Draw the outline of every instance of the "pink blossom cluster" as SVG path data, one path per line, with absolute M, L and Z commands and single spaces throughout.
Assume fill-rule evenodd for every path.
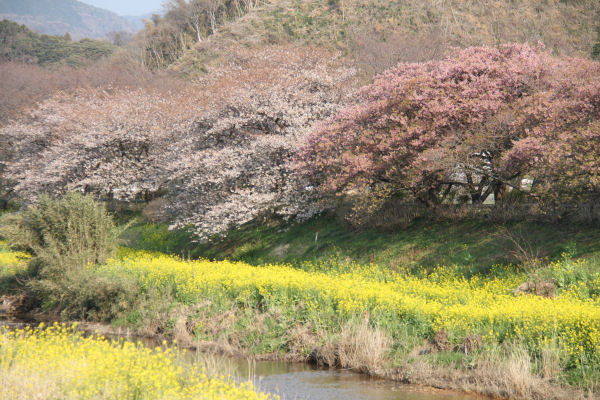
M 321 123 L 311 135 L 297 160 L 297 165 L 307 176 L 318 182 L 324 193 L 359 194 L 376 199 L 404 196 L 419 200 L 431 206 L 463 196 L 470 202 L 480 203 L 491 197 L 499 202 L 509 191 L 516 190 L 542 202 L 580 201 L 581 197 L 598 196 L 600 192 L 600 63 L 585 59 L 554 57 L 540 45 L 509 44 L 496 47 L 474 47 L 455 51 L 445 59 L 423 63 L 402 63 L 384 72 L 358 92 L 359 101 Z M 526 191 L 520 183 L 526 178 L 534 183 Z

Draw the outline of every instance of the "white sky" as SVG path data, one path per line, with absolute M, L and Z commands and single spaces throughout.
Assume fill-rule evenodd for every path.
M 119 15 L 136 16 L 159 11 L 162 7 L 164 0 L 78 0 L 94 6 L 112 11 Z

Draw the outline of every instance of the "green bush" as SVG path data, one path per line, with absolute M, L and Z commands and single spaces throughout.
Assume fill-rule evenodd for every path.
M 25 211 L 6 217 L 0 232 L 13 247 L 30 252 L 33 256 L 32 264 L 40 274 L 46 276 L 61 276 L 68 270 L 84 270 L 87 265 L 101 264 L 115 252 L 118 242 L 119 231 L 103 205 L 97 202 L 91 197 L 72 192 L 59 199 L 53 199 L 45 195 L 40 198 L 37 205 L 28 207 Z
M 169 254 L 175 254 L 184 257 L 190 256 L 190 244 L 197 238 L 186 229 L 169 230 L 168 226 L 164 224 L 145 223 L 133 227 L 126 232 L 124 236 L 128 246 L 137 249 L 151 251 L 156 251 Z
M 573 258 L 576 252 L 575 243 L 568 245 L 566 250 L 562 253 L 562 257 L 546 266 L 533 271 L 529 276 L 529 281 L 533 283 L 547 282 L 551 283 L 555 286 L 557 293 L 568 291 L 570 296 L 577 298 L 583 301 L 597 301 L 600 297 L 600 260 L 598 257 L 578 258 Z
M 36 206 L 31 206 L 24 211 L 4 217 L 0 229 L 0 235 L 6 238 L 13 248 L 27 251 L 33 255 L 30 264 L 30 279 L 28 285 L 44 308 L 59 311 L 65 316 L 106 320 L 110 319 L 129 306 L 135 299 L 135 287 L 129 283 L 101 276 L 94 270 L 94 266 L 105 262 L 116 250 L 120 232 L 104 205 L 95 201 L 91 196 L 86 196 L 76 193 L 69 193 L 57 200 L 43 195 Z

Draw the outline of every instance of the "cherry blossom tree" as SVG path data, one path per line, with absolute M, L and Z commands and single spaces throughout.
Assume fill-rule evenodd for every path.
M 172 161 L 165 163 L 170 182 L 171 201 L 168 210 L 176 219 L 178 226 L 190 224 L 198 228 L 198 232 L 217 233 L 265 214 L 307 218 L 320 211 L 323 206 L 318 200 L 319 193 L 306 188 L 310 183 L 288 165 L 317 121 L 332 115 L 348 100 L 347 95 L 351 93 L 354 71 L 331 59 L 331 55 L 314 49 L 301 50 L 297 49 L 271 50 L 245 59 L 243 67 L 236 65 L 210 75 L 202 84 L 209 88 L 205 93 L 222 100 L 201 118 L 196 119 L 192 129 L 175 138 L 168 154 L 173 154 Z
M 482 203 L 493 195 L 498 202 L 508 190 L 521 190 L 522 178 L 534 179 L 533 189 L 526 194 L 537 200 L 559 197 L 573 200 L 574 194 L 591 196 L 599 194 L 598 180 L 598 146 L 585 144 L 597 137 L 600 112 L 600 64 L 591 60 L 553 57 L 541 47 L 511 44 L 497 47 L 481 47 L 458 50 L 443 60 L 414 64 L 402 63 L 376 77 L 373 83 L 358 91 L 358 101 L 321 124 L 311 135 L 297 160 L 297 166 L 326 193 L 366 198 L 374 210 L 382 202 L 394 196 L 405 196 L 433 207 L 461 192 L 473 203 Z
M 164 199 L 161 214 L 176 226 L 192 226 L 201 237 L 207 237 L 266 214 L 307 217 L 321 210 L 317 192 L 307 189 L 307 180 L 288 166 L 316 122 L 338 111 L 353 90 L 354 70 L 344 66 L 338 55 L 316 49 L 290 46 L 255 50 L 240 49 L 230 57 L 230 64 L 214 70 L 200 81 L 176 91 L 166 89 L 90 88 L 60 93 L 43 102 L 28 115 L 0 129 L 0 142 L 9 144 L 0 155 L 0 169 L 9 191 L 32 202 L 42 193 L 61 194 L 69 189 L 95 194 L 99 198 L 129 202 L 150 200 L 159 197 Z

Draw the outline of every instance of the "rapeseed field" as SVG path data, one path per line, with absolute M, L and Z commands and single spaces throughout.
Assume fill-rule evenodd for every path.
M 318 264 L 307 262 L 296 266 L 272 264 L 255 266 L 242 262 L 225 261 L 189 260 L 156 252 L 141 251 L 122 248 L 117 255 L 103 265 L 88 265 L 89 276 L 106 280 L 132 283 L 141 304 L 137 309 L 126 309 L 122 319 L 113 322 L 137 325 L 140 329 L 153 318 L 160 318 L 162 332 L 176 336 L 176 325 L 185 326 L 187 339 L 225 344 L 249 354 L 279 354 L 294 350 L 297 360 L 307 356 L 315 347 L 326 353 L 333 343 L 341 347 L 354 326 L 362 326 L 373 332 L 380 332 L 387 338 L 384 361 L 376 368 L 388 368 L 401 363 L 411 363 L 415 349 L 423 348 L 424 341 L 432 346 L 431 356 L 421 356 L 433 363 L 454 361 L 465 369 L 480 364 L 485 367 L 488 358 L 509 359 L 516 349 L 523 349 L 526 363 L 531 363 L 532 373 L 546 376 L 549 360 L 556 360 L 555 377 L 566 384 L 581 386 L 594 391 L 600 359 L 600 274 L 593 260 L 573 260 L 567 255 L 532 273 L 521 266 L 497 266 L 483 274 L 466 274 L 457 266 L 441 266 L 418 273 L 403 272 L 376 265 L 362 265 L 336 260 Z M 27 265 L 27 255 L 8 251 L 5 247 L 0 253 L 0 277 L 15 274 Z M 555 291 L 548 297 L 528 293 L 516 293 L 515 288 L 533 279 L 544 279 L 555 283 Z M 248 390 L 253 397 L 252 387 L 231 385 L 231 381 L 206 377 L 201 383 L 193 379 L 185 388 L 206 385 L 231 390 Z M 45 333 L 19 333 L 33 344 Z M 121 372 L 126 375 L 113 376 L 114 381 L 131 380 L 126 370 Z M 111 376 L 108 370 L 94 370 L 90 375 Z M 60 362 L 70 365 L 80 362 L 65 357 Z M 306 340 L 293 336 L 306 329 Z M 98 387 L 100 381 L 91 381 L 84 386 Z M 161 314 L 151 314 L 161 309 L 174 311 Z M 200 370 L 184 376 L 203 376 Z M 469 340 L 478 346 L 466 347 Z M 439 338 L 448 342 L 435 344 Z
M 138 400 L 181 399 L 226 400 L 230 399 L 273 400 L 278 398 L 268 394 L 256 392 L 251 383 L 236 383 L 230 378 L 222 376 L 209 376 L 204 368 L 195 364 L 182 362 L 182 353 L 178 350 L 160 347 L 153 349 L 128 341 L 113 342 L 99 336 L 85 337 L 72 326 L 57 325 L 0 332 L 0 398 L 5 399 L 46 398 L 77 399 L 134 399 Z
M 576 286 L 563 291 L 552 299 L 530 294 L 516 295 L 512 292 L 526 277 L 519 273 L 499 275 L 491 278 L 474 277 L 467 279 L 448 272 L 446 268 L 440 268 L 422 278 L 392 273 L 384 273 L 376 266 L 363 266 L 354 270 L 331 272 L 308 271 L 283 265 L 252 266 L 241 262 L 217 261 L 186 261 L 176 257 L 153 253 L 126 251 L 123 255 L 100 267 L 99 272 L 112 275 L 135 277 L 144 291 L 153 288 L 173 293 L 180 302 L 191 304 L 207 299 L 229 299 L 250 307 L 291 307 L 301 303 L 304 307 L 305 318 L 318 318 L 319 314 L 337 315 L 346 318 L 368 314 L 374 323 L 391 329 L 398 320 L 412 323 L 427 335 L 444 330 L 458 339 L 470 334 L 481 335 L 486 342 L 522 341 L 535 350 L 549 341 L 558 341 L 565 351 L 574 357 L 597 360 L 600 353 L 600 294 L 582 296 L 580 287 Z

